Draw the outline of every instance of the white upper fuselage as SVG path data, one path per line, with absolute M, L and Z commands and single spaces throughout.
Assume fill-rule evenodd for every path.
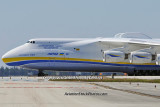
M 32 39 L 23 45 L 20 46 L 8 52 L 4 55 L 3 55 L 2 59 L 7 65 L 12 66 L 19 66 L 34 69 L 53 69 L 54 71 L 55 67 L 59 71 L 61 67 L 64 70 L 66 70 L 66 68 L 68 65 L 69 64 L 64 65 L 63 63 L 57 62 L 56 64 L 56 61 L 75 60 L 84 61 L 103 60 L 103 58 L 101 54 L 100 48 L 96 47 L 98 45 L 94 44 L 90 43 L 90 44 L 83 46 L 75 46 L 74 43 L 78 41 L 82 41 L 91 40 L 86 38 L 75 39 L 69 38 L 71 39 L 59 38 L 39 38 L 37 39 Z M 94 51 L 99 50 L 98 53 Z M 70 46 L 70 44 L 71 43 L 74 45 Z M 74 65 L 72 64 L 72 66 L 76 66 Z M 57 67 L 56 65 L 57 63 Z

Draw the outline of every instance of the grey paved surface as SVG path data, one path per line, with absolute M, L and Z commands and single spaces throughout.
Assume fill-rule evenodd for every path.
M 129 78 L 132 79 L 130 78 L 135 79 L 160 79 L 160 76 L 115 76 L 115 78 Z M 107 76 L 105 77 L 111 78 L 111 76 Z
M 139 82 L 135 83 L 123 82 L 117 82 L 119 83 L 115 82 L 95 82 L 98 84 L 105 86 L 107 86 L 118 89 L 129 90 L 136 92 L 138 92 L 151 95 L 160 96 L 160 84 L 156 83 L 137 83 Z
M 94 85 L 92 85 L 86 82 L 50 82 L 42 78 L 37 78 L 31 77 L 33 78 L 22 77 L 22 79 L 19 77 L 11 78 L 13 79 L 7 78 L 1 78 L 0 81 L 0 107 L 54 107 L 52 106 L 59 107 L 106 107 L 104 106 L 113 107 L 159 107 L 160 105 L 160 99 L 134 94 L 119 91 L 110 89 L 108 89 Z M 132 90 L 139 90 L 143 92 L 150 93 L 149 89 L 150 90 L 151 90 L 154 95 L 155 93 L 159 95 L 160 92 L 159 83 L 157 89 L 151 88 L 150 87 L 155 84 L 142 84 L 138 87 L 137 88 L 136 83 L 131 85 L 128 83 L 104 83 L 100 82 L 97 84 L 112 86 L 112 87 L 121 88 Z M 107 95 L 102 95 L 98 96 L 92 95 L 65 95 L 65 93 L 80 93 L 78 92 L 84 93 L 88 92 L 93 93 L 107 93 Z

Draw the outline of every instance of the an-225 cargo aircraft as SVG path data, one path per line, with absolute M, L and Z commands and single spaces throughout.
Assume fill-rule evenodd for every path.
M 35 69 L 39 70 L 39 75 L 42 74 L 43 69 L 44 70 L 70 71 L 105 72 L 123 72 L 127 73 L 131 75 L 133 74 L 138 75 L 150 75 L 159 73 L 160 66 L 160 39 L 153 39 L 148 36 L 144 34 L 138 33 L 119 33 L 113 38 L 56 38 L 45 38 L 31 39 L 26 43 L 8 52 L 4 55 L 2 57 L 3 62 L 10 66 L 20 66 L 26 68 Z

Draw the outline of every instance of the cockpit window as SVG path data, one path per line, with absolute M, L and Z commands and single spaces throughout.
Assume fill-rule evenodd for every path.
M 27 43 L 33 43 L 34 45 L 35 41 L 27 41 Z

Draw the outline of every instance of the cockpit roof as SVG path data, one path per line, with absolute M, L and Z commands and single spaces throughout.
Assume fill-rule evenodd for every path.
M 88 38 L 34 38 L 36 39 L 31 39 L 28 41 L 26 42 L 29 43 L 35 44 L 36 42 L 36 44 L 43 43 L 49 43 L 62 42 L 71 42 L 78 41 L 85 40 Z

